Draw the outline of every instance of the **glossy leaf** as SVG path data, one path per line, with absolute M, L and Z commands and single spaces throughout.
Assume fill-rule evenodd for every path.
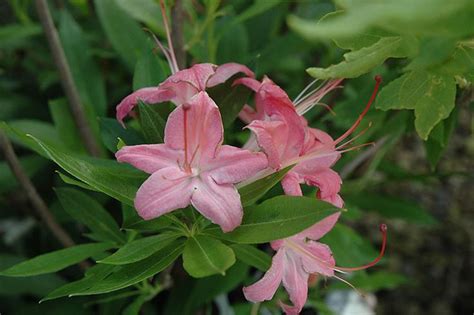
M 153 276 L 166 268 L 181 255 L 184 245 L 179 242 L 175 242 L 144 260 L 119 267 L 111 274 L 100 282 L 96 282 L 93 286 L 86 290 L 76 293 L 72 293 L 71 296 L 101 294 L 118 290 L 135 284 L 141 281 Z
M 82 261 L 90 257 L 113 247 L 112 243 L 93 243 L 89 244 L 84 244 L 78 245 L 41 255 L 20 263 L 0 272 L 0 275 L 6 276 L 19 277 L 30 276 L 50 273 L 58 271 Z
M 290 171 L 293 166 L 289 166 L 277 172 L 267 176 L 254 182 L 240 188 L 239 192 L 243 206 L 248 206 L 253 204 L 266 194 L 269 190 L 281 181 L 286 174 Z
M 53 161 L 70 174 L 94 188 L 126 204 L 133 205 L 135 194 L 139 186 L 143 181 L 145 177 L 143 173 L 139 172 L 134 169 L 122 164 L 117 163 L 109 160 L 93 159 L 71 155 L 41 141 L 33 137 L 30 137 L 38 143 Z
M 158 235 L 150 236 L 133 241 L 121 247 L 118 251 L 102 260 L 98 261 L 98 263 L 116 265 L 121 265 L 133 263 L 147 258 L 163 248 L 168 245 L 179 237 L 179 236 L 173 233 L 164 233 Z
M 183 254 L 183 265 L 185 270 L 192 276 L 198 278 L 209 276 L 215 274 L 220 274 L 225 275 L 226 270 L 235 263 L 235 255 L 231 248 L 219 241 L 202 235 L 198 235 L 188 239 Z
M 222 233 L 218 227 L 213 227 L 207 230 L 206 232 L 220 238 L 237 243 L 248 244 L 266 243 L 273 240 L 282 239 L 291 236 L 300 232 L 326 217 L 341 210 L 328 203 L 310 197 L 278 196 L 267 200 L 257 206 L 250 207 L 245 209 L 244 216 L 242 224 L 233 231 L 228 233 Z
M 106 147 L 109 151 L 115 153 L 117 150 L 117 144 L 121 138 L 127 145 L 143 144 L 145 142 L 143 138 L 140 133 L 131 128 L 124 129 L 118 122 L 116 119 L 101 117 L 99 121 L 100 128 L 102 141 Z
M 55 191 L 61 204 L 66 212 L 77 221 L 82 223 L 88 227 L 96 236 L 99 236 L 102 241 L 112 241 L 120 244 L 125 242 L 124 234 L 121 233 L 116 222 L 110 214 L 97 201 L 86 194 L 77 190 L 69 188 L 57 188 Z
M 271 264 L 271 258 L 268 254 L 261 250 L 251 245 L 241 244 L 233 244 L 229 246 L 233 249 L 233 250 L 238 260 L 239 260 L 248 265 L 256 268 L 260 270 L 265 272 L 270 268 Z
M 153 51 L 147 51 L 149 52 L 144 52 L 137 62 L 135 68 L 133 78 L 133 90 L 137 90 L 141 88 L 146 87 L 156 86 L 160 83 L 165 80 L 169 73 L 167 66 Z

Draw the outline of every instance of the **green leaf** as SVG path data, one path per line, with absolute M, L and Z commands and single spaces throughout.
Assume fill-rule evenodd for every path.
M 71 296 L 85 295 L 102 294 L 118 290 L 135 284 L 148 278 L 153 276 L 167 267 L 181 255 L 184 245 L 180 242 L 176 242 L 159 251 L 146 259 L 130 264 L 119 267 L 111 274 L 100 282 L 96 282 L 93 286 L 86 290 L 81 292 L 71 294 Z
M 102 281 L 106 277 L 113 272 L 116 266 L 110 265 L 105 265 L 97 264 L 87 270 L 85 277 L 79 280 L 72 282 L 66 284 L 52 291 L 44 298 L 39 303 L 46 301 L 72 295 L 80 292 L 85 291 L 90 288 L 96 283 Z
M 137 61 L 143 53 L 152 49 L 145 34 L 141 29 L 138 23 L 129 17 L 117 4 L 115 0 L 95 0 L 94 2 L 100 21 L 109 40 L 115 49 L 131 71 L 133 70 Z
M 22 295 L 43 296 L 45 292 L 49 291 L 58 286 L 64 285 L 66 282 L 58 274 L 45 274 L 47 275 L 34 276 L 26 278 L 22 278 L 0 277 L 0 296 L 3 300 L 6 297 L 14 298 Z M 26 258 L 3 253 L 4 254 L 0 254 L 0 271 L 16 264 L 25 259 Z
M 144 174 L 134 169 L 123 164 L 108 160 L 86 158 L 81 156 L 75 156 L 62 151 L 35 138 L 31 137 L 48 154 L 49 158 L 70 174 L 94 188 L 116 199 L 129 205 L 133 205 L 134 198 L 139 186 L 145 178 Z
M 456 89 L 456 82 L 452 76 L 432 73 L 424 71 L 412 71 L 405 74 L 401 77 L 391 82 L 380 93 L 377 99 L 377 108 L 384 110 L 393 109 L 415 109 L 415 125 L 417 132 L 422 139 L 426 140 L 431 131 L 441 120 L 446 119 L 454 108 Z
M 64 183 L 82 188 L 88 190 L 93 191 L 100 192 L 100 191 L 96 189 L 81 181 L 75 179 L 59 171 L 56 171 L 60 178 Z
M 139 101 L 139 110 L 140 122 L 142 129 L 143 134 L 147 142 L 151 144 L 159 143 L 163 143 L 163 139 L 166 122 L 156 110 L 152 106 Z
M 94 255 L 102 252 L 113 247 L 112 243 L 93 243 L 89 244 L 82 244 L 52 252 L 38 256 L 13 266 L 1 272 L 0 275 L 5 276 L 20 277 L 31 276 L 55 272 L 80 262 Z
M 408 53 L 404 48 L 413 39 L 396 36 L 391 37 L 384 37 L 372 45 L 361 49 L 344 54 L 345 61 L 327 68 L 308 68 L 307 72 L 312 76 L 319 79 L 346 78 L 352 78 L 357 77 L 370 71 L 374 68 L 380 65 L 387 59 L 391 57 L 405 57 Z
M 430 134 L 429 137 L 425 143 L 425 147 L 427 158 L 430 164 L 432 170 L 434 170 L 446 148 L 453 132 L 455 128 L 457 120 L 457 112 L 456 107 L 447 119 L 439 123 L 436 126 Z
M 168 245 L 179 237 L 179 236 L 173 233 L 164 233 L 157 235 L 151 236 L 132 241 L 133 242 L 128 243 L 119 249 L 118 251 L 102 260 L 98 261 L 98 263 L 117 265 L 122 265 L 136 262 L 147 258 L 163 248 Z
M 291 169 L 294 165 L 285 168 L 279 171 L 265 177 L 249 184 L 240 188 L 239 191 L 241 198 L 242 205 L 245 207 L 253 204 L 266 194 L 269 190 L 282 180 L 282 179 Z
M 89 122 L 98 136 L 98 127 L 96 117 L 105 115 L 107 108 L 105 85 L 102 75 L 97 65 L 90 54 L 91 49 L 82 30 L 79 25 L 65 9 L 60 12 L 59 34 L 64 51 L 83 105 L 88 115 Z
M 86 152 L 77 128 L 70 128 L 75 125 L 75 123 L 67 103 L 65 99 L 59 99 L 48 102 L 50 112 L 58 135 L 61 141 L 67 149 L 73 152 L 82 153 Z
M 202 235 L 198 235 L 188 239 L 183 254 L 183 265 L 185 270 L 192 276 L 198 278 L 209 276 L 215 274 L 220 274 L 225 275 L 226 270 L 235 263 L 235 256 L 233 250 L 219 241 Z
M 86 194 L 74 189 L 68 188 L 57 188 L 55 191 L 63 208 L 71 217 L 87 226 L 91 231 L 103 241 L 112 241 L 121 244 L 125 242 L 125 236 L 120 231 L 116 222 L 110 214 L 97 201 Z
M 108 150 L 114 154 L 117 150 L 117 144 L 120 138 L 128 145 L 144 144 L 144 140 L 140 133 L 131 128 L 124 129 L 116 119 L 101 117 L 99 120 L 102 141 Z
M 239 260 L 246 264 L 265 272 L 270 268 L 271 264 L 271 258 L 268 254 L 252 245 L 240 244 L 233 244 L 229 246 L 233 249 L 233 250 L 238 260 Z
M 137 90 L 141 88 L 155 86 L 164 81 L 169 74 L 169 71 L 164 62 L 153 53 L 153 50 L 148 52 L 144 52 L 142 56 L 139 59 L 135 66 L 134 74 L 133 79 L 133 90 Z
M 153 0 L 116 0 L 118 6 L 129 15 L 135 19 L 148 25 L 152 30 L 161 34 L 161 35 L 165 35 L 165 34 L 160 7 L 157 1 Z
M 41 26 L 38 24 L 34 24 L 30 23 L 28 24 L 15 24 L 3 25 L 0 29 L 0 48 L 5 50 L 9 49 L 13 49 L 23 46 L 31 39 L 29 38 L 41 34 Z
M 423 208 L 415 202 L 413 202 L 397 198 L 368 193 L 367 192 L 362 195 L 357 195 L 345 194 L 345 201 L 348 203 L 353 204 L 365 210 L 376 212 L 387 218 L 397 218 L 402 219 L 408 222 L 426 225 L 432 225 L 438 222 L 437 220 Z
M 222 30 L 220 34 L 218 43 L 217 48 L 217 64 L 222 64 L 228 62 L 236 62 L 241 63 L 245 62 L 248 56 L 249 44 L 249 40 L 247 30 L 242 23 L 236 23 L 228 22 L 230 19 L 223 22 L 219 27 Z
M 281 239 L 294 235 L 308 228 L 317 222 L 330 215 L 341 210 L 330 204 L 313 198 L 301 196 L 278 196 L 267 200 L 257 206 L 246 208 L 244 212 L 244 217 L 241 225 L 231 232 L 227 233 L 222 233 L 218 227 L 212 227 L 206 231 L 212 235 L 235 243 L 250 244 L 266 243 L 274 240 Z
M 146 302 L 150 300 L 149 296 L 147 295 L 141 295 L 137 297 L 136 297 L 132 303 L 130 304 L 123 310 L 122 315 L 138 315 L 140 314 L 140 310 Z

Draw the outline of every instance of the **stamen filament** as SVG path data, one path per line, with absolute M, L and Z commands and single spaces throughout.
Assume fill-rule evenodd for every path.
M 336 144 L 342 141 L 354 131 L 360 123 L 370 108 L 371 105 L 375 99 L 380 85 L 382 81 L 382 80 L 381 76 L 377 75 L 375 78 L 376 84 L 374 88 L 373 92 L 366 106 L 363 111 L 359 116 L 355 123 L 342 135 L 338 138 L 335 141 Z
M 371 262 L 365 265 L 357 267 L 334 267 L 336 268 L 343 271 L 354 271 L 363 270 L 371 267 L 378 263 L 384 255 L 386 246 L 387 234 L 387 227 L 384 223 L 380 225 L 380 230 L 383 236 L 382 245 L 379 255 Z
M 167 37 L 168 44 L 169 48 L 171 64 L 171 70 L 173 74 L 179 71 L 179 66 L 178 68 L 176 57 L 175 55 L 171 37 L 171 33 L 170 31 L 168 18 L 167 18 L 164 0 L 160 0 L 161 12 L 163 17 L 163 21 Z

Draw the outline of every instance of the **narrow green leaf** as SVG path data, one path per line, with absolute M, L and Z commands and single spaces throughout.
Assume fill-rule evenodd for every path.
M 154 0 L 116 0 L 118 6 L 130 16 L 138 21 L 143 22 L 155 32 L 157 32 L 162 35 L 165 35 L 164 24 L 163 24 L 161 12 L 159 3 Z
M 256 268 L 260 270 L 265 272 L 270 268 L 271 264 L 271 258 L 268 254 L 252 245 L 240 244 L 233 244 L 229 246 L 233 249 L 237 259 L 248 265 Z
M 34 137 L 30 136 L 48 154 L 49 158 L 70 174 L 94 188 L 118 200 L 127 204 L 132 205 L 137 189 L 146 177 L 143 173 L 137 171 L 123 164 L 120 164 L 110 160 L 94 159 L 78 156 L 71 155 L 41 141 Z
M 301 196 L 279 196 L 266 200 L 262 204 L 245 209 L 244 216 L 242 224 L 233 231 L 228 233 L 222 233 L 219 227 L 212 227 L 205 232 L 220 238 L 237 243 L 250 244 L 266 243 L 278 239 L 282 239 L 291 236 L 300 232 L 326 217 L 336 212 L 341 210 L 330 204 L 313 198 Z
M 94 284 L 93 286 L 86 290 L 78 293 L 71 294 L 71 296 L 85 295 L 102 294 L 118 290 L 135 284 L 141 281 L 153 276 L 167 267 L 181 255 L 184 245 L 180 242 L 175 242 L 144 260 L 119 267 L 110 275 L 101 281 Z
M 44 298 L 40 302 L 42 302 L 76 294 L 80 292 L 85 291 L 90 288 L 96 283 L 102 281 L 106 277 L 113 272 L 116 266 L 110 265 L 103 265 L 97 264 L 87 270 L 85 277 L 79 280 L 72 282 L 66 284 L 52 291 Z
M 151 106 L 140 101 L 139 102 L 139 108 L 140 122 L 142 129 L 143 134 L 148 143 L 152 144 L 157 143 L 163 143 L 163 139 L 164 131 L 166 123 L 159 113 Z
M 6 276 L 19 277 L 30 276 L 50 273 L 58 271 L 82 261 L 94 255 L 102 252 L 113 247 L 112 243 L 92 243 L 90 244 L 86 244 L 78 245 L 41 255 L 13 266 L 1 272 L 0 275 Z
M 235 19 L 235 23 L 241 23 L 251 18 L 263 13 L 268 10 L 282 2 L 282 0 L 255 0 L 254 3 L 243 12 Z
M 100 191 L 96 189 L 81 181 L 75 179 L 59 171 L 56 171 L 56 172 L 64 183 L 82 188 L 88 190 L 100 192 Z
M 266 194 L 269 190 L 282 180 L 282 179 L 291 169 L 294 165 L 285 168 L 277 172 L 267 176 L 254 182 L 239 189 L 239 193 L 241 197 L 241 201 L 243 206 L 248 206 L 253 204 Z
M 121 233 L 118 225 L 111 215 L 95 200 L 84 193 L 71 188 L 57 188 L 55 191 L 63 208 L 71 217 L 87 226 L 96 236 L 99 236 L 102 241 L 112 241 L 121 244 L 125 242 L 125 237 L 123 233 Z
M 225 275 L 226 270 L 235 263 L 235 255 L 231 248 L 225 245 L 221 242 L 215 239 L 200 235 L 198 235 L 188 239 L 183 254 L 183 265 L 186 271 L 192 276 L 198 278 L 209 276 L 215 274 L 220 274 Z
M 157 235 L 151 236 L 136 240 L 126 244 L 113 254 L 98 262 L 99 263 L 117 265 L 122 265 L 136 262 L 147 258 L 163 248 L 168 245 L 179 237 L 179 236 L 173 233 L 165 233 Z

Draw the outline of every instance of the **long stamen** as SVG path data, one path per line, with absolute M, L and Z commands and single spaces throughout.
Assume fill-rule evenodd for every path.
M 169 53 L 169 49 L 164 46 L 152 31 L 147 28 L 144 28 L 145 31 L 149 33 L 150 33 L 158 47 L 161 51 L 165 57 L 172 72 L 174 73 L 175 71 L 173 63 Z
M 188 172 L 191 172 L 191 168 L 189 163 L 188 160 L 188 139 L 187 134 L 188 136 L 187 127 L 187 113 L 190 108 L 190 104 L 184 104 L 182 105 L 183 111 L 183 121 L 184 141 L 184 170 Z
M 351 287 L 354 291 L 362 297 L 364 297 L 366 296 L 353 285 L 348 281 L 342 278 L 335 275 L 333 277 L 338 280 L 346 284 Z
M 383 236 L 382 245 L 379 255 L 371 262 L 365 265 L 357 267 L 337 267 L 336 265 L 335 269 L 336 269 L 344 271 L 352 271 L 363 270 L 371 267 L 378 263 L 384 255 L 386 246 L 387 234 L 387 227 L 385 224 L 381 224 L 380 227 L 380 232 L 381 232 Z
M 166 14 L 166 10 L 164 2 L 164 0 L 160 0 L 161 12 L 163 17 L 163 21 L 167 37 L 169 49 L 171 60 L 172 66 L 172 70 L 173 74 L 179 71 L 179 69 L 173 47 L 171 36 L 168 19 Z
M 309 88 L 315 84 L 318 80 L 319 79 L 316 79 L 312 81 L 298 94 L 298 95 L 293 101 L 294 104 L 298 103 L 298 101 L 299 101 L 302 96 L 303 98 L 304 93 L 309 90 Z
M 378 75 L 375 78 L 376 84 L 374 88 L 373 92 L 366 106 L 363 111 L 359 116 L 355 123 L 342 135 L 338 138 L 335 141 L 336 144 L 342 141 L 354 131 L 360 123 L 368 111 L 371 105 L 375 99 L 380 85 L 382 81 L 382 77 Z
M 338 149 L 346 147 L 365 134 L 370 127 L 371 129 L 372 123 L 373 122 L 369 122 L 369 123 L 368 127 L 363 130 L 349 140 L 345 142 L 337 147 L 335 148 Z

